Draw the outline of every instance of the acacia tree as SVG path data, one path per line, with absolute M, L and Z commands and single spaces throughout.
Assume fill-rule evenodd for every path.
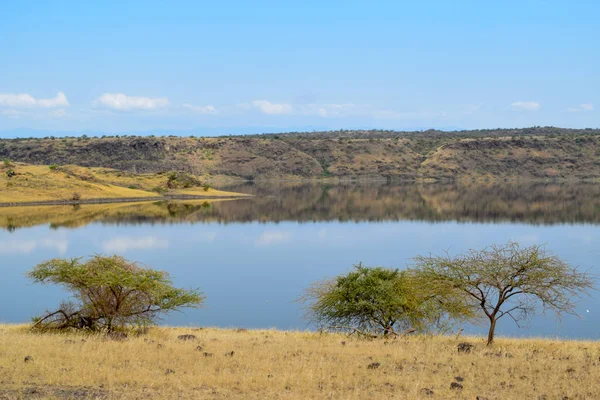
M 141 267 L 119 256 L 106 257 L 97 255 L 84 262 L 80 258 L 70 259 L 55 259 L 39 264 L 27 274 L 34 282 L 59 284 L 72 293 L 76 301 L 63 303 L 57 311 L 49 312 L 44 316 L 34 319 L 34 327 L 49 329 L 84 328 L 95 330 L 104 330 L 110 333 L 116 328 L 121 328 L 128 324 L 148 325 L 155 323 L 160 314 L 180 309 L 184 307 L 198 307 L 205 298 L 196 290 L 187 290 L 175 288 L 166 272 Z
M 447 321 L 446 317 L 455 318 L 465 318 L 468 314 L 468 308 L 456 300 L 459 296 L 447 296 L 448 291 L 442 296 L 436 296 L 421 291 L 418 278 L 408 271 L 378 267 L 372 268 L 359 264 L 351 271 L 335 278 L 317 282 L 307 289 L 301 300 L 307 303 L 307 317 L 321 329 L 352 331 L 371 336 L 378 334 L 397 334 L 398 329 L 418 330 L 423 331 Z
M 497 321 L 508 315 L 519 327 L 521 321 L 527 320 L 540 306 L 544 312 L 552 311 L 559 317 L 565 314 L 575 315 L 575 301 L 593 288 L 593 280 L 588 273 L 581 272 L 541 246 L 522 247 L 514 241 L 504 245 L 496 245 L 480 250 L 470 250 L 465 254 L 454 256 L 419 256 L 415 258 L 417 272 L 426 286 L 435 291 L 441 286 L 450 286 L 460 291 L 471 303 L 471 307 L 481 310 L 489 321 L 487 345 L 493 344 Z

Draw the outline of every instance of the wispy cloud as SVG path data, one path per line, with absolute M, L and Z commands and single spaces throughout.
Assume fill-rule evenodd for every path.
M 539 110 L 541 106 L 540 103 L 533 101 L 516 101 L 511 104 L 511 109 L 516 111 L 521 110 L 530 111 L 534 111 Z
M 321 117 L 341 117 L 351 115 L 357 112 L 359 107 L 357 105 L 349 103 L 345 103 L 343 104 L 310 104 L 304 107 L 305 114 L 310 115 L 317 115 Z
M 103 251 L 109 253 L 123 253 L 132 250 L 159 249 L 164 249 L 168 248 L 169 243 L 167 239 L 162 239 L 152 236 L 147 236 L 145 237 L 117 237 L 103 242 L 102 247 Z
M 0 107 L 17 108 L 32 108 L 36 107 L 47 108 L 65 107 L 70 106 L 66 96 L 63 92 L 58 92 L 54 98 L 38 99 L 29 94 L 0 93 Z
M 50 117 L 59 118 L 63 117 L 67 115 L 67 113 L 65 109 L 61 108 L 62 109 L 58 109 L 48 112 L 48 114 Z
M 569 108 L 566 110 L 569 112 L 586 112 L 593 111 L 594 109 L 594 107 L 592 103 L 583 103 L 585 104 L 581 104 L 577 107 Z
M 105 93 L 94 102 L 95 105 L 100 105 L 111 109 L 124 111 L 133 110 L 152 110 L 162 108 L 169 106 L 169 100 L 166 98 L 158 98 L 144 97 L 130 96 L 120 93 Z
M 464 114 L 469 115 L 474 113 L 478 111 L 483 107 L 483 103 L 478 103 L 480 104 L 474 104 L 468 105 L 465 109 Z
M 265 114 L 274 115 L 291 114 L 294 108 L 289 104 L 283 103 L 273 103 L 267 100 L 254 100 L 251 104 L 253 108 L 254 108 Z
M 289 232 L 279 231 L 266 231 L 261 234 L 255 242 L 256 246 L 267 246 L 275 244 L 287 242 L 292 238 Z
M 183 104 L 183 106 L 182 107 L 191 111 L 198 114 L 216 114 L 217 110 L 214 106 L 210 105 L 202 106 L 197 106 L 189 104 Z

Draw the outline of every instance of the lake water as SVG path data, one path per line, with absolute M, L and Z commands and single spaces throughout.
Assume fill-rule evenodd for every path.
M 41 261 L 56 257 L 82 257 L 98 253 L 123 255 L 127 258 L 170 273 L 178 286 L 200 288 L 207 297 L 204 308 L 168 315 L 162 323 L 175 325 L 299 329 L 307 329 L 301 305 L 294 301 L 311 282 L 344 273 L 360 262 L 370 265 L 404 268 L 416 254 L 449 252 L 454 253 L 513 240 L 525 245 L 542 244 L 568 262 L 598 274 L 600 270 L 600 185 L 530 185 L 486 186 L 354 184 L 332 185 L 281 183 L 266 185 L 241 185 L 230 189 L 255 194 L 255 198 L 220 201 L 170 202 L 0 209 L 0 322 L 24 322 L 48 309 L 55 308 L 67 295 L 56 287 L 30 284 L 25 277 L 26 271 Z M 548 316 L 534 317 L 526 328 L 518 328 L 509 319 L 500 321 L 497 333 L 514 336 L 551 336 L 600 339 L 600 291 L 577 304 L 581 318 L 565 317 L 561 324 Z M 467 332 L 484 332 L 482 328 L 467 326 Z

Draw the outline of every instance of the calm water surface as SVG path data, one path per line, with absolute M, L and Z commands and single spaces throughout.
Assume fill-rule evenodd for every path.
M 177 286 L 201 288 L 207 297 L 205 308 L 170 314 L 162 321 L 167 324 L 180 325 L 263 328 L 307 329 L 301 305 L 294 301 L 310 283 L 348 271 L 355 263 L 404 268 L 416 254 L 462 251 L 514 240 L 524 245 L 541 244 L 573 264 L 600 274 L 600 189 L 595 185 L 470 186 L 318 185 L 281 184 L 274 186 L 247 185 L 231 189 L 256 194 L 256 198 L 212 202 L 119 204 L 72 207 L 13 208 L 0 209 L 0 322 L 24 322 L 47 309 L 53 309 L 67 295 L 56 287 L 30 284 L 24 272 L 41 261 L 56 257 L 80 257 L 99 253 L 116 254 L 171 273 Z M 578 303 L 581 318 L 567 317 L 560 323 L 547 316 L 535 317 L 526 328 L 518 328 L 510 320 L 502 320 L 498 329 L 500 334 L 515 336 L 554 336 L 600 339 L 600 292 Z M 467 332 L 483 332 L 481 328 L 468 326 Z

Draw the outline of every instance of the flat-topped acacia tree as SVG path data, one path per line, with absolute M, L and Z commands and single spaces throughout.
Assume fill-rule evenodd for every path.
M 42 263 L 33 268 L 27 275 L 35 282 L 56 284 L 64 287 L 73 294 L 75 301 L 61 304 L 59 309 L 34 319 L 34 327 L 42 329 L 62 329 L 75 328 L 109 332 L 132 324 L 143 325 L 154 324 L 160 315 L 183 308 L 200 306 L 204 299 L 203 295 L 197 290 L 186 290 L 173 287 L 172 281 L 166 272 L 142 267 L 119 256 L 103 256 L 97 255 L 83 262 L 81 258 L 69 259 L 53 259 Z
M 425 290 L 433 292 L 439 291 L 441 287 L 451 287 L 461 292 L 470 303 L 473 309 L 480 309 L 489 321 L 487 345 L 492 345 L 497 322 L 508 315 L 518 326 L 541 306 L 543 311 L 552 311 L 559 317 L 564 314 L 576 315 L 575 300 L 588 293 L 594 286 L 594 281 L 588 273 L 582 272 L 540 246 L 533 246 L 522 248 L 515 241 L 504 245 L 496 245 L 480 250 L 472 250 L 457 256 L 419 256 L 415 258 L 415 271 L 421 278 Z

